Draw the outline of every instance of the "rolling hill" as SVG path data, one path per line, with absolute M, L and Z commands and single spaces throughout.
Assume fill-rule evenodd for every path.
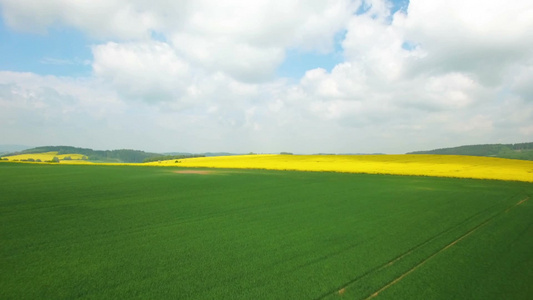
M 42 146 L 8 154 L 3 156 L 8 156 L 24 154 L 33 154 L 51 152 L 57 152 L 58 155 L 67 154 L 79 154 L 87 156 L 90 161 L 114 162 L 135 163 L 140 163 L 149 157 L 161 156 L 161 154 L 155 153 L 151 153 L 138 150 L 123 149 L 117 150 L 95 150 L 87 148 L 83 148 L 68 146 Z
M 485 156 L 502 158 L 526 160 L 533 160 L 533 141 L 528 143 L 506 144 L 494 144 L 472 145 L 466 145 L 457 147 L 436 149 L 427 151 L 420 151 L 410 152 L 406 154 L 430 154 L 453 155 Z

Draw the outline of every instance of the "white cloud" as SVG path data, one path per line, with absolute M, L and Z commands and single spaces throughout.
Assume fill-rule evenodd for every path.
M 192 14 L 184 24 L 184 31 L 203 37 L 223 36 L 238 43 L 244 42 L 259 47 L 300 47 L 325 51 L 332 50 L 334 34 L 342 29 L 351 15 L 357 8 L 359 1 L 337 0 L 315 1 L 302 1 L 298 0 L 278 1 L 260 0 L 251 2 L 240 0 L 218 1 L 205 0 L 196 2 L 192 7 Z
M 421 47 L 428 56 L 424 59 L 413 62 L 412 71 L 440 73 L 455 71 L 471 73 L 485 84 L 497 85 L 503 78 L 510 65 L 519 64 L 533 54 L 533 30 L 533 3 L 529 1 L 514 1 L 510 2 L 499 0 L 483 1 L 479 0 L 461 1 L 457 0 L 449 1 L 425 1 L 415 0 L 410 2 L 407 16 L 398 15 L 397 25 L 405 31 L 405 39 Z
M 149 102 L 172 101 L 170 100 L 181 101 L 187 88 L 193 81 L 192 74 L 187 63 L 180 59 L 169 45 L 161 42 L 148 42 L 126 43 L 119 44 L 111 42 L 93 47 L 94 62 L 93 67 L 94 75 L 112 86 L 127 99 L 139 99 Z
M 407 11 L 391 15 L 389 2 L 381 0 L 364 1 L 364 14 L 353 15 L 362 2 L 338 0 L 324 1 L 152 1 L 149 5 L 142 1 L 68 1 L 50 0 L 46 7 L 39 1 L 18 1 L 0 0 L 5 21 L 12 27 L 24 29 L 44 28 L 59 23 L 75 27 L 92 35 L 112 39 L 93 46 L 92 78 L 76 79 L 7 72 L 0 72 L 1 128 L 18 127 L 17 135 L 31 139 L 33 130 L 46 137 L 52 135 L 44 128 L 53 128 L 57 141 L 63 137 L 80 142 L 74 133 L 90 127 L 89 141 L 114 145 L 122 140 L 122 147 L 169 151 L 300 152 L 400 152 L 475 143 L 531 141 L 533 137 L 531 122 L 533 118 L 533 45 L 528 41 L 533 40 L 533 6 L 530 1 L 411 1 Z M 288 49 L 326 53 L 333 50 L 334 35 L 346 30 L 342 46 L 344 60 L 330 71 L 320 68 L 308 70 L 303 77 L 293 82 L 275 78 L 274 74 Z M 163 36 L 158 41 L 150 37 L 154 31 Z M 4 130 L 1 136 L 17 136 Z M 90 18 L 97 12 L 101 19 Z
M 1 109 L 0 133 L 1 137 L 10 137 L 11 140 L 23 142 L 28 145 L 64 144 L 64 141 L 69 141 L 78 145 L 88 145 L 92 142 L 99 146 L 98 139 L 111 132 L 109 125 L 118 122 L 124 121 L 123 116 L 129 108 L 109 91 L 104 89 L 93 81 L 51 76 L 42 76 L 29 73 L 21 73 L 0 71 L 0 104 Z M 111 139 L 104 138 L 107 143 Z
M 75 1 L 57 0 L 42 1 L 30 0 L 1 0 L 3 7 L 2 13 L 7 24 L 16 29 L 41 32 L 52 26 L 62 25 L 71 26 L 99 39 L 121 41 L 147 41 L 154 34 L 172 42 L 172 46 L 187 60 L 194 63 L 200 68 L 213 72 L 221 71 L 242 81 L 254 82 L 271 80 L 278 66 L 284 61 L 284 54 L 287 48 L 298 48 L 307 51 L 333 52 L 335 34 L 342 30 L 351 15 L 357 8 L 359 1 L 340 0 L 314 1 L 289 0 L 283 2 L 266 0 L 250 1 L 240 0 L 218 1 L 211 0 L 191 1 L 185 0 L 179 1 L 157 0 L 152 1 L 108 0 Z
M 298 48 L 308 51 L 333 52 L 334 35 L 343 29 L 351 14 L 357 8 L 350 1 L 342 0 L 318 1 L 262 1 L 198 1 L 193 7 L 194 13 L 184 24 L 183 30 L 173 31 L 171 35 L 172 44 L 188 59 L 194 62 L 199 66 L 212 71 L 218 70 L 226 73 L 241 81 L 258 82 L 271 79 L 279 65 L 284 61 L 286 48 Z
M 128 39 L 149 38 L 152 30 L 157 30 L 161 25 L 157 15 L 153 11 L 147 10 L 148 6 L 141 1 L 109 0 L 84 0 L 80 1 L 58 0 L 43 1 L 37 0 L 2 0 L 3 14 L 6 23 L 15 28 L 21 30 L 37 32 L 44 32 L 50 26 L 65 25 L 75 27 L 98 38 L 113 38 Z
M 240 43 L 223 38 L 219 38 L 215 37 L 211 38 L 202 37 L 186 34 L 174 35 L 173 43 L 174 47 L 179 50 L 184 57 L 189 60 L 201 69 L 211 72 L 222 71 L 242 81 L 251 82 L 259 82 L 271 79 L 277 67 L 284 60 L 284 52 L 282 48 L 277 47 L 265 48 L 252 46 L 246 43 Z
M 511 69 L 508 73 L 509 74 L 508 79 L 506 82 L 510 87 L 511 90 L 522 97 L 522 99 L 533 102 L 533 60 L 520 64 Z

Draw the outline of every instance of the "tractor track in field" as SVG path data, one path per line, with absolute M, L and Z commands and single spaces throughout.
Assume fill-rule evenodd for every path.
M 371 269 L 346 283 L 341 286 L 327 292 L 316 298 L 316 300 L 323 299 L 333 294 L 337 294 L 342 295 L 346 290 L 350 286 L 373 273 L 378 272 L 386 268 L 391 266 L 398 261 L 431 242 L 443 235 L 468 222 L 474 218 L 478 216 L 495 207 L 497 204 L 491 206 L 470 216 L 454 226 L 440 232 L 434 236 L 427 239 L 421 243 L 409 249 L 405 252 L 389 261 L 372 269 Z
M 442 252 L 448 249 L 456 244 L 476 231 L 492 221 L 497 217 L 502 214 L 507 212 L 511 209 L 516 207 L 524 203 L 529 200 L 529 197 L 526 197 L 515 204 L 497 214 L 496 214 L 470 230 L 455 240 L 439 250 L 425 259 L 420 262 L 412 268 L 407 271 L 398 277 L 370 295 L 364 299 L 367 300 L 372 299 L 377 296 L 382 292 L 400 281 L 408 275 L 423 265 L 428 261 Z
M 391 260 L 377 267 L 370 270 L 339 287 L 329 291 L 314 299 L 319 300 L 336 294 L 342 296 L 350 286 L 373 273 L 378 272 L 393 265 L 405 257 L 443 235 L 468 222 L 483 213 L 493 208 L 498 204 L 495 204 L 467 218 L 454 226 L 449 228 L 426 240 Z M 501 211 L 495 214 L 491 217 L 473 228 L 449 244 L 445 246 L 412 268 L 372 294 L 365 299 L 371 299 L 377 296 L 381 292 L 399 281 L 422 265 L 427 261 L 441 252 L 449 248 L 475 231 L 488 223 L 501 214 L 529 200 L 529 197 L 527 197 L 507 208 L 505 211 Z

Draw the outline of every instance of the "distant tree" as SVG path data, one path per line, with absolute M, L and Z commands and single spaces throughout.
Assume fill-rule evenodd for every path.
M 35 162 L 36 161 L 32 158 L 28 158 L 27 161 L 31 162 Z
M 280 155 L 293 155 L 293 153 L 289 152 L 280 152 Z
M 41 159 L 36 159 L 35 162 L 42 162 Z
M 59 163 L 60 161 L 58 157 L 52 157 L 54 158 L 50 161 L 54 163 Z
M 147 158 L 143 160 L 143 163 L 151 162 L 168 160 L 172 160 L 188 158 L 200 157 L 204 157 L 206 155 L 194 154 L 189 154 L 185 155 L 162 155 L 154 156 Z
M 64 160 L 71 160 L 73 159 L 69 156 L 67 156 L 62 159 Z

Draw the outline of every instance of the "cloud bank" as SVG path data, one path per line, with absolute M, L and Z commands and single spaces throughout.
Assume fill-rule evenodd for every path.
M 92 76 L 82 78 L 49 76 L 0 70 L 1 137 L 8 144 L 69 144 L 98 148 L 133 148 L 154 151 L 208 151 L 330 153 L 376 152 L 397 153 L 465 144 L 526 142 L 533 140 L 533 5 L 530 1 L 448 1 L 412 0 L 405 9 L 394 11 L 392 3 L 383 0 L 277 1 L 162 1 L 128 1 L 124 0 L 72 1 L 0 0 L 3 20 L 14 31 L 41 34 L 55 26 L 75 28 L 92 39 Z M 340 51 L 344 60 L 331 69 L 309 69 L 302 78 L 279 78 L 275 73 L 291 50 L 328 56 Z

